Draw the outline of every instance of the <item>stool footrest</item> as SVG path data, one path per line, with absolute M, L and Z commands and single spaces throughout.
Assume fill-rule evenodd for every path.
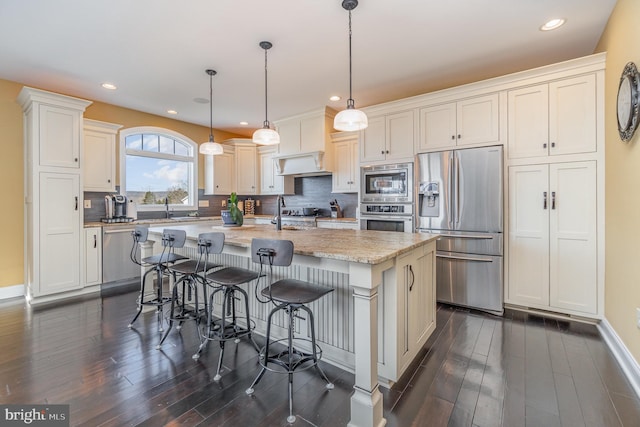
M 294 347 L 292 352 L 291 361 L 289 363 L 289 350 L 287 347 L 277 354 L 271 355 L 265 355 L 266 348 L 262 347 L 259 354 L 266 357 L 259 357 L 259 362 L 262 367 L 271 372 L 282 373 L 292 373 L 296 371 L 302 371 L 316 366 L 322 355 L 322 348 L 317 344 L 315 344 L 316 350 L 316 356 L 311 352 L 302 351 Z M 277 343 L 284 343 L 288 346 L 288 338 L 283 338 L 269 342 L 270 346 Z M 312 346 L 312 340 L 304 338 L 294 338 L 292 343 L 303 341 L 307 342 Z M 268 366 L 275 363 L 276 367 Z

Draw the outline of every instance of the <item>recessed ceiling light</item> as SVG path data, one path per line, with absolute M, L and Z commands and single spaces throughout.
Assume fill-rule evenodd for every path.
M 175 110 L 172 110 L 171 109 L 167 110 L 168 115 L 169 114 L 176 115 L 179 113 Z
M 341 100 L 341 97 L 336 95 L 334 95 L 329 98 L 330 101 L 337 101 Z
M 114 84 L 106 82 L 102 84 L 102 87 L 106 89 L 112 90 L 116 90 L 117 88 Z
M 557 19 L 552 19 L 547 22 L 543 25 L 540 28 L 541 31 L 548 31 L 556 29 L 563 25 L 566 21 L 565 19 L 561 18 L 555 18 Z
M 249 123 L 245 121 L 241 121 L 239 124 L 242 126 L 247 126 Z

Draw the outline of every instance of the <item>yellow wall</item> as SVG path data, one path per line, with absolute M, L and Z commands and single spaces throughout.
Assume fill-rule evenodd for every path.
M 636 132 L 631 142 L 625 144 L 621 142 L 617 131 L 616 98 L 620 75 L 627 62 L 633 62 L 640 67 L 640 0 L 618 0 L 605 31 L 597 47 L 598 52 L 607 51 L 605 95 L 605 175 L 606 197 L 605 203 L 606 229 L 605 256 L 605 316 L 637 361 L 640 361 L 640 330 L 636 325 L 636 308 L 640 306 L 640 145 L 640 131 Z
M 0 288 L 10 286 L 24 284 L 24 273 L 23 170 L 23 130 L 22 109 L 15 100 L 24 85 L 18 83 L 0 79 L 0 147 L 2 154 L 2 167 L 0 167 L 0 180 L 3 184 L 0 222 L 2 229 L 2 244 L 0 244 Z M 125 128 L 141 126 L 158 126 L 180 133 L 198 143 L 209 140 L 209 128 L 98 102 L 93 102 L 85 112 L 84 117 L 91 119 L 120 124 Z M 215 141 L 241 137 L 235 134 L 214 130 Z M 202 156 L 199 156 L 199 172 L 198 180 L 200 189 L 204 187 L 203 171 L 204 167 Z

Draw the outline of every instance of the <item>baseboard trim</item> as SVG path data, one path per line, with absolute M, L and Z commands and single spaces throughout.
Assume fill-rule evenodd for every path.
M 15 298 L 19 297 L 23 297 L 25 293 L 24 291 L 25 289 L 24 285 L 20 284 L 22 285 L 17 285 L 5 287 L 0 288 L 0 300 Z
M 640 397 L 640 366 L 628 349 L 607 320 L 605 318 L 599 323 L 598 328 L 605 342 L 620 365 L 626 377 L 629 381 L 639 399 Z

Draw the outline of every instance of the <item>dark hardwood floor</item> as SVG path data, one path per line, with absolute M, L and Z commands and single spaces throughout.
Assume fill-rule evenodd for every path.
M 153 312 L 142 316 L 132 331 L 127 328 L 135 309 L 136 293 L 128 292 L 32 309 L 21 302 L 0 304 L 0 404 L 70 404 L 72 426 L 167 426 L 286 426 L 287 404 L 286 375 L 266 374 L 252 398 L 244 393 L 258 371 L 256 351 L 246 342 L 228 345 L 221 381 L 213 382 L 219 347 L 211 344 L 196 363 L 191 357 L 198 345 L 193 325 L 186 325 L 180 333 L 172 332 L 161 351 L 154 349 L 159 339 Z M 437 329 L 410 370 L 392 389 L 383 388 L 385 416 L 390 426 L 640 426 L 640 404 L 594 325 L 555 320 L 508 310 L 504 319 L 449 306 L 438 306 Z M 295 373 L 294 412 L 299 426 L 344 426 L 349 420 L 349 400 L 354 380 L 352 374 L 323 363 L 328 376 L 336 383 L 332 391 L 325 390 L 323 382 L 313 370 Z

